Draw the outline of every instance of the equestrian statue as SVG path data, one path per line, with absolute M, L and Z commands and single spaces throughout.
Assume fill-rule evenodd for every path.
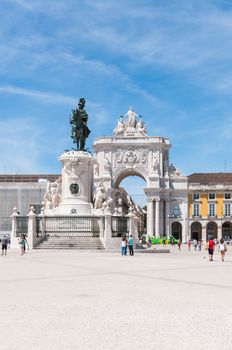
M 70 124 L 72 125 L 71 136 L 73 140 L 73 143 L 76 144 L 76 150 L 79 151 L 85 151 L 85 142 L 90 133 L 90 131 L 87 125 L 88 119 L 88 115 L 84 108 L 85 106 L 85 102 L 86 102 L 84 98 L 80 98 L 79 101 L 78 106 L 79 108 L 74 109 L 72 112 L 70 120 Z

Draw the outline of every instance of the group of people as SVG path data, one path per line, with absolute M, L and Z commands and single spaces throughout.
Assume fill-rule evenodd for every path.
M 134 251 L 133 247 L 134 241 L 132 235 L 130 235 L 128 240 L 126 236 L 123 236 L 121 243 L 121 254 L 124 256 L 128 255 L 127 254 L 127 248 L 129 248 L 129 255 L 133 256 L 134 255 Z
M 20 239 L 18 241 L 19 244 L 21 249 L 21 255 L 25 255 L 26 247 L 29 249 L 29 245 L 25 235 L 21 235 Z M 2 254 L 0 255 L 7 255 L 7 250 L 9 242 L 9 239 L 5 234 L 1 240 L 2 248 Z
M 209 257 L 209 261 L 213 261 L 213 256 L 215 249 L 216 246 L 215 241 L 212 237 L 207 243 L 205 249 L 208 250 Z M 222 262 L 224 262 L 225 256 L 226 251 L 227 253 L 227 248 L 225 242 L 226 241 L 222 238 L 221 238 L 218 245 L 218 251 L 220 254 Z
M 188 249 L 190 252 L 191 244 L 192 244 L 194 248 L 195 251 L 201 251 L 202 243 L 202 241 L 200 240 L 197 241 L 195 238 L 193 241 L 189 240 L 188 243 Z

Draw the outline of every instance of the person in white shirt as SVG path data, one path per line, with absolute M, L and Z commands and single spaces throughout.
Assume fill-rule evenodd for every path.
M 221 238 L 219 243 L 218 250 L 220 252 L 221 256 L 221 259 L 224 263 L 225 254 L 227 250 L 225 242 L 223 238 Z

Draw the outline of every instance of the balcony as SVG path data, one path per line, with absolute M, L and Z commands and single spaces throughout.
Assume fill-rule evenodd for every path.
M 216 219 L 217 217 L 216 213 L 215 215 L 210 214 L 212 215 L 209 214 L 207 217 L 209 218 L 207 219 Z
M 182 218 L 182 215 L 180 214 L 171 214 L 170 213 L 169 218 L 174 219 L 178 219 Z
M 201 219 L 202 217 L 202 215 L 194 215 L 193 213 L 192 218 L 195 219 Z

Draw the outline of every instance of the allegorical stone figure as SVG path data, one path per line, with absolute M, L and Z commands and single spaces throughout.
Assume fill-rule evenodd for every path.
M 85 106 L 85 102 L 86 102 L 84 98 L 80 98 L 79 100 L 78 107 L 72 111 L 70 122 L 71 126 L 72 124 L 71 136 L 73 140 L 73 143 L 77 144 L 76 145 L 76 150 L 79 150 L 84 151 L 85 149 L 85 142 L 87 138 L 89 135 L 90 131 L 87 125 L 88 119 L 88 115 L 84 108 Z
M 102 207 L 103 200 L 105 196 L 105 191 L 104 187 L 100 182 L 96 188 L 95 192 L 95 196 L 94 207 L 96 209 L 101 209 Z

